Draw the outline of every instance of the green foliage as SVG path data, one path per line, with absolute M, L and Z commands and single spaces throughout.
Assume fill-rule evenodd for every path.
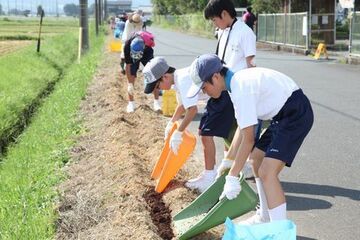
M 54 239 L 56 215 L 54 210 L 58 193 L 55 188 L 58 183 L 64 177 L 61 168 L 68 159 L 68 150 L 73 143 L 73 137 L 79 132 L 80 126 L 76 120 L 76 116 L 81 99 L 85 96 L 86 88 L 96 69 L 103 44 L 103 36 L 97 38 L 92 34 L 92 48 L 82 59 L 81 64 L 71 64 L 65 71 L 62 79 L 56 86 L 54 91 L 44 102 L 29 126 L 13 146 L 9 148 L 7 156 L 1 160 L 0 167 L 0 239 Z M 37 72 L 27 74 L 36 78 Z M 22 72 L 25 66 L 20 65 L 18 70 Z M 37 84 L 37 78 L 29 85 Z M 37 62 L 36 57 L 31 55 L 33 61 Z
M 17 130 L 12 128 L 19 123 L 19 119 L 24 118 L 23 111 L 31 106 L 47 87 L 50 83 L 55 82 L 62 73 L 66 67 L 70 65 L 75 59 L 77 51 L 77 43 L 75 34 L 69 34 L 56 37 L 43 42 L 41 54 L 39 56 L 33 47 L 24 49 L 13 54 L 6 55 L 0 58 L 0 76 L 5 76 L 0 79 L 0 141 L 3 142 Z
M 35 36 L 19 35 L 16 35 L 12 36 L 0 36 L 0 41 L 13 40 L 37 40 L 37 37 Z
M 336 22 L 336 39 L 339 40 L 344 39 L 349 39 L 349 29 L 350 31 L 349 23 L 349 19 L 345 19 L 347 20 L 343 23 L 339 22 Z
M 275 13 L 282 12 L 282 9 L 281 11 L 283 1 L 281 0 L 253 0 L 252 3 L 253 12 L 260 13 Z
M 79 10 L 80 12 L 79 5 L 73 4 L 67 4 L 65 5 L 64 5 L 63 9 L 66 16 L 79 16 Z
M 43 9 L 41 5 L 38 5 L 37 10 L 37 16 L 41 16 L 41 15 L 43 11 Z
M 187 1 L 181 0 L 152 0 L 152 1 L 154 5 L 154 10 L 155 14 L 162 15 L 179 15 L 195 13 L 203 11 L 208 2 L 208 0 L 185 0 Z M 233 0 L 235 7 L 245 7 L 249 4 L 247 0 Z
M 214 27 L 211 21 L 206 21 L 203 16 L 203 14 L 198 12 L 199 13 L 189 14 L 168 16 L 158 15 L 154 16 L 153 20 L 155 24 L 159 25 L 166 28 L 177 29 L 181 31 L 185 31 L 188 33 L 194 33 L 199 34 L 205 36 L 212 37 L 214 32 Z
M 233 0 L 235 8 L 236 7 L 248 7 L 246 6 L 251 5 L 251 1 L 243 0 Z
M 207 4 L 207 0 L 189 0 L 185 1 L 181 0 L 152 0 L 152 1 L 154 5 L 154 10 L 155 14 L 162 15 L 179 15 L 198 12 L 203 10 Z

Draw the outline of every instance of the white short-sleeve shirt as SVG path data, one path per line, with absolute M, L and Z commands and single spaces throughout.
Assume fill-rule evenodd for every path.
M 192 83 L 192 81 L 189 72 L 189 67 L 186 68 L 178 69 L 174 72 L 174 80 L 175 84 L 174 88 L 176 91 L 176 96 L 178 103 L 178 104 L 183 105 L 185 109 L 188 109 L 189 107 L 196 106 L 198 101 L 198 94 L 194 97 L 191 98 L 187 97 L 187 92 L 190 87 L 191 87 Z
M 277 114 L 294 91 L 298 90 L 299 88 L 295 82 L 291 78 L 280 72 L 270 69 L 256 67 L 254 68 L 249 68 L 236 72 L 233 76 L 230 83 L 231 93 L 231 97 L 234 107 L 235 115 L 237 122 L 241 129 L 258 124 L 258 119 L 263 120 L 270 120 Z
M 247 68 L 246 57 L 256 55 L 256 37 L 254 33 L 243 21 L 237 20 L 234 24 L 231 31 L 229 27 L 223 30 L 219 30 L 218 38 L 220 39 L 219 46 L 218 55 L 220 59 L 222 59 L 225 48 L 227 38 L 229 37 L 227 47 L 224 58 L 225 63 L 228 68 L 235 72 Z
M 128 19 L 125 23 L 124 32 L 123 30 L 122 39 L 123 44 L 125 44 L 125 42 L 131 38 L 134 33 L 142 30 L 142 26 L 138 24 L 136 25 L 132 23 L 131 24 L 129 20 Z

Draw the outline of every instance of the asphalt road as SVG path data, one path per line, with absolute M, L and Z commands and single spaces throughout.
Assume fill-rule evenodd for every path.
M 360 233 L 360 129 L 360 66 L 340 64 L 333 59 L 327 60 L 314 60 L 310 57 L 290 53 L 276 52 L 264 49 L 258 49 L 256 59 L 256 65 L 275 69 L 284 73 L 293 78 L 309 98 L 312 104 L 315 116 L 315 121 L 312 129 L 299 152 L 291 168 L 287 168 L 282 172 L 281 181 L 286 194 L 288 211 L 288 217 L 296 223 L 298 239 L 360 239 Z M 177 68 L 188 66 L 200 54 L 216 52 L 216 39 L 208 39 L 153 27 L 149 29 L 156 37 L 155 55 L 165 57 L 170 64 Z M 221 160 L 223 150 L 221 141 L 217 141 L 217 161 Z M 197 144 L 196 154 L 202 159 L 201 144 Z M 191 125 L 191 129 L 195 131 L 198 125 L 198 121 L 194 121 Z

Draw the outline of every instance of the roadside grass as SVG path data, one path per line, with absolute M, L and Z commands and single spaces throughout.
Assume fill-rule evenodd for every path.
M 55 229 L 55 223 L 57 216 L 54 210 L 58 194 L 55 187 L 64 177 L 61 167 L 69 160 L 68 151 L 74 142 L 74 136 L 81 131 L 81 125 L 77 117 L 78 108 L 81 100 L 85 95 L 87 86 L 93 75 L 101 56 L 104 39 L 103 34 L 97 38 L 92 33 L 91 38 L 91 49 L 82 59 L 80 64 L 73 64 L 67 69 L 62 78 L 56 85 L 54 90 L 44 101 L 33 118 L 31 123 L 13 145 L 9 147 L 6 157 L 0 160 L 0 239 L 49 239 L 54 237 Z
M 77 51 L 77 36 L 73 33 L 66 34 L 46 39 L 42 42 L 40 55 L 35 52 L 35 44 L 13 53 L 0 57 L 0 145 L 0 151 L 7 142 L 16 130 L 16 125 L 23 125 L 28 117 L 25 112 L 32 111 L 28 108 L 33 108 L 39 100 L 48 90 L 50 85 L 55 83 L 60 78 L 64 71 L 76 59 Z
M 214 31 L 214 27 L 211 21 L 205 20 L 202 13 L 194 13 L 196 14 L 173 15 L 166 16 L 162 15 L 155 15 L 153 18 L 153 23 L 163 28 L 170 29 L 174 29 L 178 31 L 185 32 L 194 35 L 198 35 L 210 38 L 215 36 L 213 35 Z

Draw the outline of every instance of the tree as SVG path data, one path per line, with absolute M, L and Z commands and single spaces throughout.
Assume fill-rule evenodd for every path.
M 250 1 L 244 0 L 233 0 L 235 8 L 236 7 L 248 7 L 246 6 L 250 5 Z
M 208 1 L 209 0 L 186 0 L 188 1 L 180 0 L 152 0 L 152 2 L 154 6 L 154 11 L 156 14 L 163 15 L 169 14 L 174 15 L 178 15 L 197 12 L 202 12 L 206 5 Z
M 21 11 L 15 8 L 14 9 L 10 9 L 8 13 L 10 15 L 20 15 L 23 13 Z
M 41 16 L 43 9 L 41 5 L 38 5 L 37 10 L 37 16 Z
M 63 9 L 65 14 L 65 15 L 70 16 L 79 16 L 79 12 L 80 10 L 78 5 L 72 4 L 66 4 Z
M 28 17 L 31 12 L 30 10 L 25 10 L 21 13 L 26 17 Z
M 259 13 L 275 13 L 282 12 L 283 0 L 253 0 L 250 2 L 252 2 L 251 6 L 252 6 L 254 12 Z

